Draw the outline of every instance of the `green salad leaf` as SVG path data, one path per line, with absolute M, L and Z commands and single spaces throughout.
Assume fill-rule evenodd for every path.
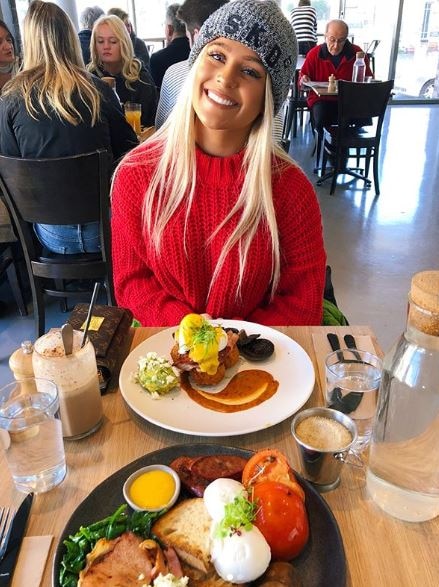
M 224 516 L 215 529 L 215 536 L 219 538 L 224 538 L 233 534 L 242 528 L 247 531 L 250 531 L 253 525 L 257 510 L 257 505 L 251 502 L 242 495 L 239 495 L 235 497 L 234 501 L 226 504 Z

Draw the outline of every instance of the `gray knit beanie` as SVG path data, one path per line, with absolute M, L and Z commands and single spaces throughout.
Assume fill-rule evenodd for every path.
M 297 58 L 297 41 L 292 27 L 274 0 L 234 0 L 218 9 L 205 21 L 193 46 L 189 58 L 189 66 L 192 66 L 205 45 L 217 38 L 222 37 L 240 42 L 257 53 L 271 78 L 274 103 L 274 114 L 278 112 L 287 96 L 291 79 L 295 71 Z

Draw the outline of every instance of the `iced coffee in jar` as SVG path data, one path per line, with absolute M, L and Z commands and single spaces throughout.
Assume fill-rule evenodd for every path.
M 100 426 L 103 416 L 102 401 L 99 387 L 95 352 L 92 344 L 88 339 L 85 345 L 81 348 L 83 333 L 79 331 L 73 331 L 73 349 L 71 354 L 66 355 L 60 330 L 53 330 L 38 339 L 34 344 L 33 365 L 35 376 L 54 381 L 58 387 L 61 419 L 62 423 L 63 437 L 69 439 L 79 439 L 92 433 Z

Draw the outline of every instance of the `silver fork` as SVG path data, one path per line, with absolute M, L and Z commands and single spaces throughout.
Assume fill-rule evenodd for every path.
M 0 507 L 0 561 L 2 560 L 6 551 L 7 547 L 12 526 L 12 522 L 16 511 L 11 508 L 7 507 Z

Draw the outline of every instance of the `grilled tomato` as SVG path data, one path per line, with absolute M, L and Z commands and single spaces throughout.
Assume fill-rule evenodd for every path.
M 309 535 L 309 526 L 307 514 L 303 500 L 289 487 L 281 483 L 270 481 L 263 481 L 253 486 L 251 499 L 257 504 L 257 511 L 256 518 L 253 523 L 263 534 L 270 547 L 273 560 L 287 561 L 299 555 L 307 543 Z
M 255 453 L 248 461 L 243 471 L 242 482 L 245 487 L 250 490 L 251 487 L 265 481 L 273 481 L 281 483 L 287 486 L 300 497 L 302 501 L 306 500 L 304 491 L 297 481 L 293 471 L 290 466 L 286 457 L 279 451 L 275 449 L 265 449 Z

